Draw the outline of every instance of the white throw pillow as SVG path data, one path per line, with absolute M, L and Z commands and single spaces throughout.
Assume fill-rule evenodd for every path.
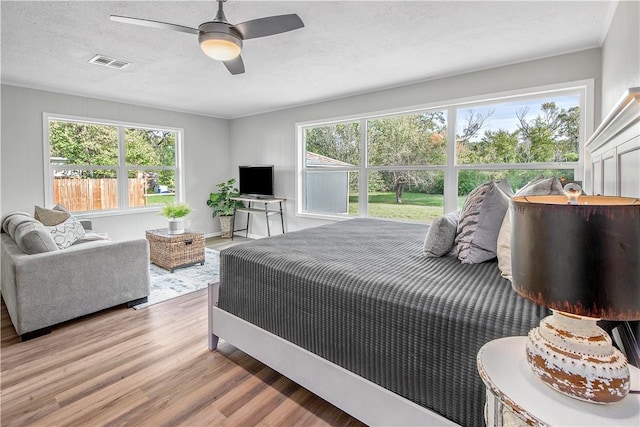
M 507 211 L 498 235 L 497 250 L 498 265 L 501 272 L 501 276 L 512 281 L 511 252 L 511 228 L 509 211 Z M 514 196 L 558 195 L 564 194 L 560 181 L 556 177 L 549 178 L 539 177 L 526 184 L 523 188 L 518 191 Z
M 85 235 L 85 230 L 80 222 L 71 215 L 67 220 L 62 223 L 55 226 L 47 227 L 58 247 L 62 249 L 68 248 Z

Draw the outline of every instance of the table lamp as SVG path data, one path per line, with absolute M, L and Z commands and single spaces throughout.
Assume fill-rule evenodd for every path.
M 581 191 L 565 187 L 565 196 L 530 196 L 514 197 L 510 204 L 512 231 L 512 256 L 513 288 L 520 296 L 551 309 L 553 314 L 543 319 L 538 327 L 531 330 L 528 336 L 526 350 L 528 363 L 535 375 L 557 391 L 580 400 L 596 403 L 611 403 L 623 399 L 629 392 L 630 376 L 626 357 L 613 346 L 610 336 L 595 323 L 600 319 L 626 321 L 640 319 L 640 199 L 633 198 L 598 196 L 577 196 Z

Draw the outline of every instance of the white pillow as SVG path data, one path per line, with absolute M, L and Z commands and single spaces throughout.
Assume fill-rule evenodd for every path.
M 497 251 L 498 265 L 501 272 L 501 276 L 512 281 L 511 252 L 511 228 L 509 211 L 507 211 L 498 235 L 497 246 Z M 562 185 L 556 177 L 549 178 L 540 177 L 533 180 L 528 183 L 513 196 L 557 195 L 563 195 Z
M 72 245 L 85 235 L 85 231 L 81 223 L 71 215 L 68 219 L 58 225 L 47 227 L 51 234 L 56 244 L 60 249 L 64 249 Z

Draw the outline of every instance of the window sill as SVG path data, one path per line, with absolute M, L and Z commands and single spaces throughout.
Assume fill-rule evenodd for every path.
M 71 212 L 72 215 L 79 218 L 95 218 L 117 216 L 156 213 L 161 212 L 162 206 L 158 206 L 156 207 L 140 208 L 123 210 L 93 211 L 79 211 Z

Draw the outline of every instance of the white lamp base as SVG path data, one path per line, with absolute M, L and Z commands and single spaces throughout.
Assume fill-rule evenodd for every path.
M 532 329 L 529 333 L 526 349 L 528 362 L 533 372 L 547 384 L 559 392 L 578 399 L 594 403 L 612 403 L 622 399 L 629 393 L 630 379 L 629 370 L 625 356 L 613 346 L 609 335 L 596 325 L 597 319 L 568 314 L 554 310 L 552 315 L 542 320 L 539 327 Z

